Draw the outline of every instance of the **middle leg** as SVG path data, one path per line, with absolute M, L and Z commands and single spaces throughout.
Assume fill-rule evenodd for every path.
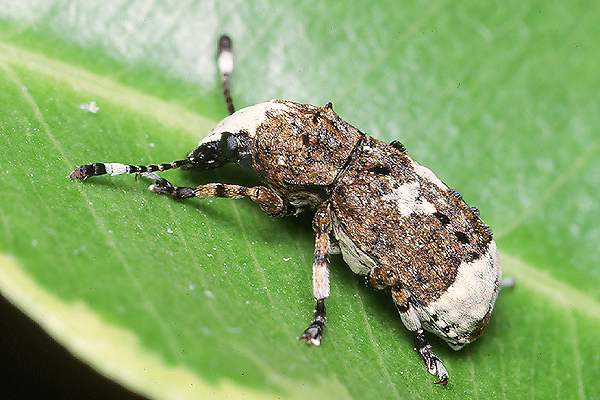
M 313 228 L 315 232 L 315 246 L 313 262 L 313 293 L 316 303 L 312 322 L 299 338 L 299 339 L 316 346 L 320 345 L 325 326 L 326 318 L 325 299 L 330 295 L 329 276 L 329 271 L 327 255 L 330 249 L 330 235 L 332 228 L 331 213 L 328 205 L 324 205 L 317 210 L 313 219 Z

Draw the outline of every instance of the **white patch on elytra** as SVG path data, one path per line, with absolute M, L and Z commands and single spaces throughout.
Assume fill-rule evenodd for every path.
M 392 192 L 382 196 L 382 200 L 395 203 L 396 207 L 402 216 L 405 217 L 414 214 L 432 214 L 436 212 L 435 206 L 420 195 L 420 184 L 416 181 L 406 183 L 394 188 Z
M 366 275 L 371 269 L 377 265 L 373 259 L 360 249 L 356 245 L 337 224 L 334 224 L 334 233 L 344 260 L 355 274 Z
M 284 103 L 271 100 L 271 101 L 258 104 L 241 109 L 221 121 L 199 144 L 220 140 L 222 133 L 226 132 L 237 133 L 243 130 L 248 132 L 248 137 L 253 138 L 256 134 L 257 128 L 267 119 L 267 112 L 274 112 L 287 110 L 289 107 Z
M 495 242 L 491 241 L 486 253 L 474 261 L 461 263 L 455 280 L 438 299 L 417 310 L 419 317 L 422 321 L 428 321 L 428 329 L 443 339 L 448 339 L 459 344 L 451 346 L 455 349 L 460 349 L 464 344 L 469 343 L 468 337 L 472 334 L 487 313 L 493 309 L 498 293 L 500 285 L 501 269 Z M 434 321 L 429 317 L 436 314 L 438 320 Z M 444 327 L 450 328 L 448 333 L 442 332 Z
M 412 165 L 414 170 L 417 175 L 426 180 L 431 182 L 444 191 L 448 190 L 448 187 L 428 168 L 423 166 L 412 160 Z

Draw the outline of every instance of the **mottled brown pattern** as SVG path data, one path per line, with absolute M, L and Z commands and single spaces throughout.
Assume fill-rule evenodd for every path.
M 291 186 L 304 187 L 309 191 L 319 191 L 318 187 L 331 185 L 337 175 L 344 166 L 356 143 L 363 135 L 355 128 L 340 118 L 329 104 L 323 107 L 284 101 L 277 101 L 289 105 L 290 111 L 275 110 L 258 128 L 252 146 L 252 167 L 263 179 L 284 192 Z
M 391 289 L 391 294 L 394 302 L 399 312 L 404 313 L 408 311 L 409 305 L 409 299 L 410 295 L 408 291 L 397 286 Z
M 368 282 L 372 288 L 379 289 L 379 290 L 395 286 L 399 283 L 399 279 L 395 269 L 385 268 L 382 266 L 376 266 L 370 270 L 367 276 Z
M 331 199 L 332 209 L 338 225 L 358 247 L 383 267 L 393 269 L 398 275 L 403 286 L 408 289 L 416 302 L 426 304 L 438 298 L 454 282 L 460 262 L 474 260 L 484 254 L 492 237 L 474 211 L 467 206 L 462 199 L 418 176 L 415 172 L 409 156 L 388 144 L 369 137 L 360 156 L 352 163 L 335 188 Z M 402 216 L 394 202 L 382 199 L 401 185 L 418 181 L 420 197 L 434 205 L 437 212 L 433 214 L 414 214 Z

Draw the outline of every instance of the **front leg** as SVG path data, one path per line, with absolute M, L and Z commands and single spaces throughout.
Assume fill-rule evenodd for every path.
M 273 189 L 263 186 L 247 187 L 233 184 L 211 183 L 198 186 L 194 188 L 190 187 L 179 187 L 175 186 L 168 181 L 161 178 L 149 186 L 149 190 L 153 192 L 170 196 L 176 199 L 183 199 L 195 197 L 202 198 L 206 198 L 217 197 L 235 199 L 248 198 L 260 206 L 263 211 L 272 216 L 279 217 L 289 214 L 289 208 L 287 204 L 279 194 Z
M 320 345 L 325 326 L 326 316 L 325 300 L 330 294 L 328 261 L 327 257 L 330 247 L 331 215 L 329 205 L 324 205 L 318 209 L 313 219 L 313 228 L 315 232 L 315 248 L 313 262 L 313 293 L 316 303 L 313 320 L 309 326 L 299 338 L 299 339 L 316 346 Z

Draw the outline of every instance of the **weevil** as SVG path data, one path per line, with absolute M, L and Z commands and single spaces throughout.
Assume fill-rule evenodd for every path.
M 480 220 L 478 209 L 469 207 L 458 192 L 450 188 L 429 169 L 414 161 L 400 142 L 385 143 L 364 133 L 344 120 L 335 112 L 331 103 L 319 106 L 282 100 L 273 100 L 244 108 L 236 112 L 230 93 L 230 78 L 233 71 L 232 43 L 228 36 L 219 39 L 218 64 L 229 114 L 183 159 L 161 164 L 135 165 L 116 163 L 93 163 L 79 166 L 70 173 L 69 178 L 81 180 L 100 175 L 138 174 L 153 181 L 149 190 L 178 199 L 219 197 L 233 199 L 248 198 L 270 216 L 282 217 L 308 210 L 314 212 L 313 223 L 315 242 L 312 270 L 313 295 L 316 304 L 312 321 L 299 338 L 312 345 L 320 345 L 326 322 L 326 300 L 330 294 L 328 255 L 340 253 L 353 272 L 363 275 L 373 288 L 388 290 L 406 328 L 414 334 L 416 349 L 430 374 L 437 375 L 437 383 L 447 384 L 448 371 L 428 343 L 424 330 L 435 334 L 456 350 L 477 339 L 490 320 L 501 283 L 501 269 L 491 229 Z M 265 184 L 251 187 L 220 183 L 211 183 L 193 187 L 177 187 L 156 173 L 181 167 L 202 170 L 218 168 L 228 163 L 236 163 L 253 171 Z

